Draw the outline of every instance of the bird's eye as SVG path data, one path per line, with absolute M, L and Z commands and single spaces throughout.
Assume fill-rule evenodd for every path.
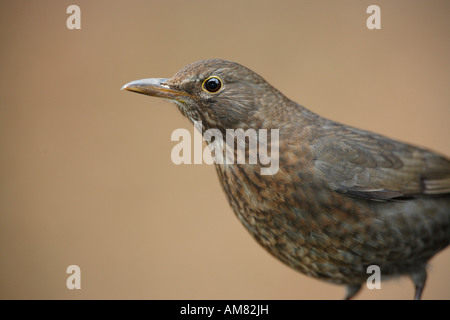
M 212 93 L 214 93 L 220 90 L 222 86 L 222 81 L 217 77 L 208 77 L 203 83 L 202 88 L 206 91 Z

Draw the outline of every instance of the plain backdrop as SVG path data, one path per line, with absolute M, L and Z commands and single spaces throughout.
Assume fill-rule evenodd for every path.
M 170 102 L 122 91 L 121 86 L 129 81 L 151 77 L 169 77 L 188 63 L 207 58 L 220 58 L 238 62 L 254 70 L 289 97 L 322 116 L 450 155 L 450 34 L 450 1 L 367 1 L 361 0 L 285 1 L 238 0 L 222 1 L 60 1 L 10 1 L 0 0 L 0 299 L 341 299 L 344 289 L 305 276 L 280 263 L 257 244 L 234 215 L 220 186 L 213 165 L 174 165 L 169 155 L 175 143 L 170 140 L 172 131 L 178 128 L 194 129 Z M 450 299 L 450 251 L 448 247 L 431 261 L 424 299 Z M 409 278 L 382 283 L 382 290 L 363 290 L 358 299 L 411 299 L 414 291 Z M 66 268 L 73 263 L 81 267 L 81 290 L 68 291 Z M 375 3 L 381 7 L 381 31 L 366 28 L 367 7 Z M 66 7 L 76 3 L 81 9 L 81 30 L 68 30 Z

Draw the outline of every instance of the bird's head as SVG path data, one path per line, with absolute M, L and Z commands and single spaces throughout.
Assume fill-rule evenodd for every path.
M 196 62 L 186 66 L 169 79 L 157 78 L 145 79 L 133 81 L 123 86 L 122 89 L 147 95 L 169 99 L 175 102 L 182 113 L 192 121 L 202 121 L 203 129 L 216 128 L 220 130 L 241 128 L 248 126 L 248 122 L 257 121 L 255 115 L 260 108 L 270 104 L 272 100 L 279 101 L 285 97 L 269 84 L 260 76 L 242 65 L 228 61 L 214 59 Z

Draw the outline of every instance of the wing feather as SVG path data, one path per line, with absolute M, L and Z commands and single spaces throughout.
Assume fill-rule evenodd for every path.
M 410 145 L 398 142 L 382 136 L 365 131 L 341 125 L 337 123 L 328 123 L 310 146 L 313 152 L 315 170 L 325 179 L 333 190 L 356 197 L 377 200 L 384 200 L 408 198 L 424 195 L 437 195 L 450 194 L 450 160 L 436 153 Z

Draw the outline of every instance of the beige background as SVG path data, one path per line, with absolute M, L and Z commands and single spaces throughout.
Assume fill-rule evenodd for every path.
M 220 187 L 213 167 L 206 165 L 174 166 L 170 158 L 172 131 L 177 128 L 193 128 L 169 102 L 119 90 L 127 81 L 148 77 L 169 77 L 186 64 L 206 58 L 222 58 L 236 61 L 253 69 L 291 98 L 323 116 L 433 149 L 449 156 L 450 112 L 450 36 L 449 1 L 171 1 L 2 1 L 0 7 L 0 298 L 65 299 L 91 298 L 202 299 L 341 299 L 344 289 L 309 278 L 290 269 L 272 257 L 253 240 L 232 212 Z M 450 299 L 450 252 L 448 248 L 432 260 L 424 299 Z M 414 286 L 405 278 L 382 284 L 382 291 L 362 290 L 359 299 L 411 299 Z M 381 5 L 383 29 L 373 32 L 366 28 L 366 8 L 373 3 Z M 80 265 L 82 272 L 82 290 L 70 292 L 66 287 L 66 267 L 72 264 Z M 66 7 L 75 3 L 82 8 L 82 29 L 73 31 L 66 29 Z

